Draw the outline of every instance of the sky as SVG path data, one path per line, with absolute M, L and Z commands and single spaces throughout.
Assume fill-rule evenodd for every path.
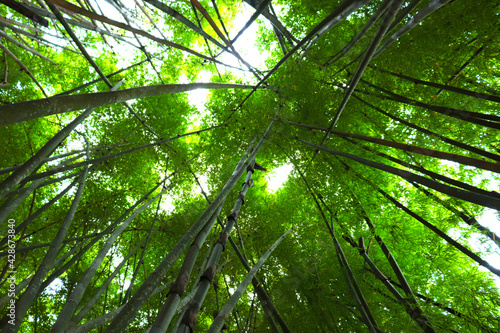
M 256 41 L 258 34 L 258 26 L 255 21 L 238 39 L 234 45 L 240 55 L 253 66 L 257 68 L 265 68 L 265 61 L 268 57 L 268 52 L 260 52 L 256 46 Z M 285 164 L 269 172 L 267 176 L 268 184 L 268 191 L 274 193 L 281 187 L 288 177 L 293 168 L 291 164 Z M 242 11 L 236 15 L 234 25 L 229 34 L 232 39 L 243 27 L 255 10 L 245 3 L 242 6 Z M 187 93 L 190 103 L 196 106 L 202 116 L 206 111 L 204 103 L 209 95 L 208 90 L 201 89 L 193 91 Z M 221 56 L 222 62 L 235 66 L 240 66 L 234 56 L 226 53 Z M 205 71 L 201 71 L 198 77 L 199 82 L 209 82 L 211 74 Z M 232 70 L 232 74 L 245 80 L 250 78 L 246 77 L 244 72 Z M 202 193 L 198 188 L 195 192 Z M 204 188 L 207 192 L 206 182 Z
M 238 39 L 234 44 L 235 48 L 242 57 L 244 59 L 257 68 L 264 68 L 266 60 L 268 56 L 267 52 L 259 52 L 256 46 L 256 41 L 258 34 L 258 26 L 255 21 Z M 286 164 L 269 172 L 266 177 L 268 181 L 268 191 L 274 193 L 284 184 L 293 168 L 290 164 Z M 203 116 L 206 112 L 205 104 L 209 96 L 209 91 L 204 89 L 198 89 L 187 93 L 190 104 L 194 105 L 198 110 L 199 116 Z M 255 10 L 244 3 L 242 6 L 242 11 L 236 15 L 234 26 L 228 33 L 232 39 L 243 27 Z M 233 55 L 226 53 L 221 56 L 220 60 L 225 63 L 235 66 L 239 66 L 238 62 Z M 203 70 L 198 74 L 197 82 L 209 82 L 212 74 Z M 249 80 L 252 78 L 245 76 L 249 74 L 241 71 L 221 68 L 218 70 L 228 70 L 234 75 L 244 80 Z M 162 208 L 168 211 L 172 211 L 175 208 L 172 203 L 172 198 L 166 198 L 162 203 Z M 209 193 L 205 176 L 199 176 L 199 180 L 203 187 L 205 192 Z M 201 189 L 195 184 L 194 192 L 201 195 Z M 198 124 L 197 118 L 192 118 L 193 126 Z

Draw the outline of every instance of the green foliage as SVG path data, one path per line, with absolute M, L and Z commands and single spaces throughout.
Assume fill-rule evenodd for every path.
M 285 231 L 298 224 L 298 228 L 284 240 L 256 275 L 293 332 L 366 332 L 359 307 L 343 274 L 327 224 L 331 224 L 357 282 L 380 329 L 386 332 L 420 332 L 419 326 L 372 271 L 349 240 L 364 239 L 367 253 L 383 274 L 396 282 L 398 278 L 374 236 L 379 236 L 390 249 L 424 313 L 436 331 L 494 332 L 500 328 L 500 280 L 380 194 L 379 188 L 485 260 L 500 254 L 497 246 L 488 234 L 463 220 L 463 215 L 480 220 L 484 207 L 429 189 L 425 190 L 398 177 L 351 160 L 317 151 L 296 141 L 294 137 L 422 175 L 385 157 L 381 153 L 486 191 L 498 191 L 499 174 L 424 155 L 329 134 L 323 141 L 324 132 L 287 124 L 291 122 L 328 128 L 337 112 L 346 87 L 377 30 L 378 21 L 349 52 L 329 66 L 324 65 L 356 36 L 383 1 L 372 1 L 327 32 L 304 54 L 301 49 L 287 60 L 247 101 L 248 89 L 213 89 L 198 108 L 198 91 L 149 97 L 129 102 L 131 111 L 121 103 L 98 108 L 57 147 L 51 156 L 83 150 L 41 165 L 34 173 L 47 171 L 56 166 L 92 160 L 170 138 L 175 140 L 136 151 L 92 165 L 79 206 L 49 276 L 72 258 L 77 259 L 37 296 L 19 330 L 25 332 L 49 332 L 68 297 L 109 236 L 100 234 L 166 177 L 167 181 L 147 197 L 156 196 L 164 185 L 171 188 L 134 219 L 113 244 L 78 305 L 79 312 L 118 265 L 141 240 L 149 238 L 126 263 L 78 326 L 120 307 L 129 286 L 133 295 L 209 205 L 195 180 L 195 176 L 212 202 L 232 175 L 236 164 L 254 140 L 258 141 L 279 109 L 272 132 L 255 158 L 267 171 L 256 171 L 232 237 L 252 266 Z M 493 1 L 453 1 L 427 18 L 371 61 L 334 129 L 480 159 L 489 159 L 409 127 L 379 112 L 376 108 L 443 136 L 498 155 L 500 136 L 498 130 L 443 115 L 422 107 L 396 102 L 378 87 L 424 104 L 499 116 L 499 103 L 407 81 L 376 69 L 383 69 L 432 82 L 498 96 L 499 8 Z M 175 84 L 205 81 L 256 85 L 258 81 L 244 65 L 239 71 L 141 37 L 144 50 L 79 27 L 72 27 L 105 75 L 146 59 L 144 63 L 110 78 L 111 85 L 125 79 L 120 89 L 160 84 Z M 31 72 L 51 97 L 100 77 L 82 55 L 15 34 L 8 26 L 5 32 L 53 60 L 56 66 L 9 42 L 2 41 Z M 16 234 L 16 280 L 18 284 L 33 275 L 48 250 L 47 245 L 23 252 L 22 248 L 52 242 L 74 198 L 78 184 Z M 0 169 L 25 162 L 81 111 L 48 116 L 0 128 Z M 247 273 L 234 249 L 227 244 L 221 260 L 222 268 L 205 300 L 194 331 L 205 331 Z M 276 12 L 279 20 L 298 41 L 342 3 L 338 1 L 304 1 L 275 1 L 264 13 Z M 51 175 L 9 215 L 18 225 L 60 193 L 80 174 L 81 166 Z M 213 58 L 222 51 L 175 19 L 149 5 L 144 7 L 168 40 Z M 228 332 L 268 332 L 271 328 L 253 287 L 249 287 L 226 323 Z M 0 92 L 2 105 L 44 98 L 39 86 L 7 55 L 0 67 L 8 72 Z M 234 42 L 237 50 L 252 46 L 267 56 L 261 77 L 283 57 L 275 31 L 265 17 L 259 17 L 257 45 L 242 45 L 245 41 Z M 152 325 L 170 290 L 165 289 L 149 298 L 128 327 L 128 332 L 142 332 Z M 70 39 L 52 26 L 37 32 L 29 19 L 3 6 L 0 13 L 29 31 L 67 48 L 73 48 Z M 230 38 L 234 38 L 245 2 L 227 0 L 215 2 Z M 222 228 L 217 223 L 200 250 L 185 296 L 197 285 L 196 276 L 205 269 L 204 263 Z M 139 28 L 159 37 L 159 33 L 138 6 L 129 6 L 127 13 Z M 167 1 L 166 3 L 198 26 L 196 15 L 189 1 Z M 274 171 L 282 165 L 294 166 L 279 190 L 269 190 Z M 229 215 L 243 183 L 241 179 L 229 194 L 219 217 Z M 220 31 L 224 30 L 211 0 L 200 1 Z M 182 264 L 184 253 L 162 279 L 162 285 L 174 281 Z M 108 91 L 109 87 L 101 80 L 73 94 Z M 197 11 L 202 30 L 222 42 L 208 21 Z M 7 257 L 0 257 L 2 291 L 6 288 Z M 393 34 L 424 6 L 423 2 L 384 38 Z M 18 189 L 0 202 L 0 212 L 22 191 Z M 96 237 L 95 243 L 79 258 L 77 252 Z M 181 138 L 176 136 L 221 125 L 225 125 Z M 136 41 L 128 32 L 123 37 L 135 45 Z M 366 216 L 373 222 L 374 231 L 367 226 Z M 325 221 L 313 198 L 318 198 Z M 5 225 L 0 230 L 2 239 L 7 233 Z M 284 37 L 288 51 L 294 46 Z M 225 64 L 230 57 L 216 57 Z M 94 149 L 86 156 L 86 145 Z M 111 7 L 102 3 L 105 12 Z

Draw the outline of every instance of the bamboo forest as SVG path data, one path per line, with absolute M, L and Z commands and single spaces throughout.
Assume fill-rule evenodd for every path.
M 331 332 L 409 333 L 416 332 L 500 332 L 500 102 L 500 1 L 486 0 L 0 0 L 0 326 L 1 332 L 153 332 L 272 332 L 276 333 Z

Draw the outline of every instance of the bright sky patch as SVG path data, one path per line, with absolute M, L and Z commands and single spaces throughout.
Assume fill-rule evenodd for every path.
M 274 192 L 278 190 L 288 178 L 288 177 L 294 167 L 290 164 L 285 164 L 273 170 L 268 176 L 268 189 L 270 192 Z

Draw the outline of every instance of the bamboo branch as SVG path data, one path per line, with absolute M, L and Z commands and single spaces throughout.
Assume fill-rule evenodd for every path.
M 434 189 L 442 193 L 467 201 L 483 206 L 495 209 L 500 210 L 500 199 L 486 196 L 462 190 L 446 185 L 434 181 L 407 171 L 359 157 L 355 155 L 335 150 L 308 142 L 296 137 L 292 137 L 298 141 L 315 148 L 329 153 L 333 155 L 343 156 L 358 162 L 377 169 L 382 170 L 400 177 L 409 181 L 413 181 Z
M 500 164 L 482 160 L 466 156 L 445 152 L 439 151 L 432 149 L 415 146 L 386 140 L 367 136 L 359 134 L 349 133 L 334 130 L 330 130 L 329 132 L 342 137 L 355 138 L 361 140 L 378 144 L 385 146 L 394 148 L 409 152 L 432 157 L 456 162 L 462 164 L 476 167 L 485 170 L 500 173 Z M 303 124 L 291 122 L 287 122 L 287 124 L 305 128 L 319 130 L 319 131 L 328 132 L 328 129 L 323 127 Z
M 225 321 L 229 316 L 234 308 L 236 304 L 260 268 L 270 255 L 273 250 L 278 246 L 285 237 L 293 231 L 297 227 L 293 227 L 287 231 L 277 240 L 273 244 L 264 254 L 248 273 L 233 294 L 226 304 L 215 319 L 211 326 L 207 331 L 207 333 L 215 333 L 220 332 L 223 326 Z
M 64 239 L 70 225 L 74 217 L 77 207 L 82 196 L 86 180 L 88 169 L 86 166 L 81 177 L 79 187 L 69 210 L 55 237 L 53 242 L 42 261 L 27 289 L 20 298 L 16 306 L 16 316 L 14 325 L 7 323 L 4 328 L 4 332 L 15 333 L 24 319 L 29 308 L 35 300 L 39 290 L 45 277 L 49 271 L 51 263 L 53 262 L 57 254 L 58 250 Z
M 48 98 L 47 94 L 41 85 L 28 68 L 10 51 L 4 44 L 0 42 L 0 47 L 4 52 L 7 55 L 15 61 L 21 68 L 34 82 L 39 88 L 45 97 Z

